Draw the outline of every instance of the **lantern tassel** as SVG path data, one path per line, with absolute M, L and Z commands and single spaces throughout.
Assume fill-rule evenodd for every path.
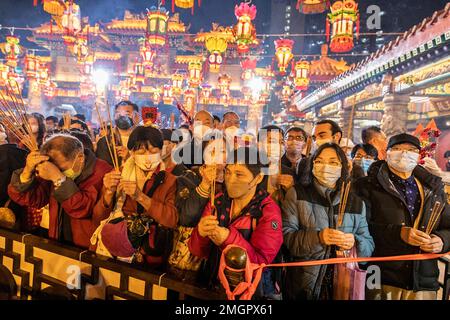
M 38 0 L 33 0 L 33 6 L 36 7 L 38 3 Z
M 198 5 L 200 8 L 201 4 L 201 0 L 198 0 Z
M 300 4 L 302 0 L 299 0 L 297 1 L 296 10 L 300 10 Z
M 327 42 L 329 42 L 330 36 L 330 22 L 327 16 L 326 23 L 326 36 Z
M 176 12 L 175 11 L 175 0 L 172 0 L 172 13 Z
M 191 9 L 191 14 L 194 15 L 194 11 L 195 5 L 194 3 Z
M 357 15 L 356 26 L 356 36 L 357 40 L 359 38 L 360 24 L 359 14 Z

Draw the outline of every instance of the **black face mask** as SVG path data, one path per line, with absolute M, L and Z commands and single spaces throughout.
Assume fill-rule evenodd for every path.
M 118 128 L 122 130 L 126 130 L 130 129 L 133 125 L 133 121 L 131 117 L 125 116 L 121 116 L 115 120 L 115 122 Z

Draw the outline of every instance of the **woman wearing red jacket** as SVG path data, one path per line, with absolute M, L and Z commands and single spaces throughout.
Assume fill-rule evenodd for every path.
M 215 205 L 215 215 L 212 214 L 210 203 L 205 209 L 202 217 L 198 225 L 194 230 L 189 243 L 189 249 L 196 256 L 208 259 L 205 265 L 205 270 L 201 274 L 209 287 L 214 287 L 218 284 L 217 275 L 221 252 L 230 244 L 237 245 L 245 249 L 252 264 L 271 263 L 279 251 L 283 241 L 280 209 L 267 192 L 258 187 L 263 178 L 261 171 L 261 165 L 258 159 L 258 151 L 253 148 L 245 147 L 234 151 L 232 158 L 228 158 L 225 174 L 225 192 L 216 196 Z

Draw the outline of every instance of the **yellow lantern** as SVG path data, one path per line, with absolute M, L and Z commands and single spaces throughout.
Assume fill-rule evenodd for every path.
M 66 4 L 66 8 L 62 16 L 61 24 L 64 29 L 64 31 L 65 35 L 72 36 L 78 34 L 81 30 L 81 20 L 80 7 L 76 4 L 71 1 L 70 1 Z
M 152 99 L 153 103 L 157 105 L 161 100 L 161 90 L 159 89 L 154 89 L 153 93 L 152 94 Z
M 255 19 L 257 11 L 255 4 L 250 6 L 248 3 L 242 2 L 239 6 L 235 5 L 235 15 L 238 21 L 234 28 L 234 31 L 239 52 L 242 53 L 248 52 L 250 45 L 257 43 L 256 36 L 256 30 L 252 22 Z
M 0 85 L 4 86 L 7 82 L 8 81 L 9 69 L 10 67 L 8 65 L 1 63 L 0 64 Z
M 17 63 L 18 57 L 22 52 L 21 46 L 19 45 L 20 41 L 20 39 L 13 35 L 9 35 L 11 36 L 6 36 L 6 43 L 2 44 L 2 51 L 6 56 L 7 65 L 11 66 L 12 67 L 16 67 Z
M 359 17 L 358 4 L 353 0 L 338 0 L 331 7 L 331 11 L 327 17 L 326 29 L 327 41 L 330 39 L 330 26 L 331 28 L 331 35 L 330 50 L 334 52 L 348 52 L 354 47 L 353 38 L 353 29 L 356 24 L 356 38 L 359 34 Z
M 225 74 L 222 74 L 218 79 L 218 86 L 222 95 L 229 95 L 230 91 L 230 87 L 232 80 L 232 79 L 229 75 Z
M 175 10 L 175 6 L 184 9 L 191 9 L 192 13 L 193 14 L 194 14 L 195 2 L 195 0 L 172 0 L 172 12 L 176 11 Z M 198 0 L 198 6 L 202 5 L 201 4 L 201 0 Z M 162 0 L 162 5 L 164 5 L 165 4 L 165 0 Z
M 181 94 L 182 91 L 184 78 L 183 75 L 179 74 L 174 74 L 172 77 L 172 88 L 173 94 L 177 96 Z
M 189 114 L 191 114 L 195 111 L 196 105 L 196 94 L 195 90 L 191 89 L 187 89 L 184 93 L 184 106 L 186 110 Z
M 309 77 L 310 67 L 310 63 L 307 61 L 299 61 L 295 63 L 294 72 L 294 81 L 296 89 L 304 91 L 307 90 L 310 81 Z
M 73 46 L 73 53 L 77 58 L 77 62 L 81 64 L 85 61 L 88 56 L 89 52 L 89 49 L 87 43 L 87 37 L 85 36 L 77 36 L 75 42 Z
M 191 61 L 188 66 L 189 76 L 189 86 L 194 88 L 199 86 L 202 79 L 202 73 L 201 75 L 202 67 L 202 63 L 197 61 Z
M 37 78 L 39 69 L 39 63 L 40 63 L 37 57 L 33 54 L 28 54 L 25 59 L 26 76 L 30 79 L 34 79 Z
M 286 70 L 287 67 L 293 57 L 292 50 L 294 43 L 294 41 L 289 39 L 278 39 L 280 40 L 275 40 L 275 45 L 276 51 L 275 55 L 278 62 L 278 66 L 281 74 L 285 74 Z
M 288 85 L 284 85 L 282 90 L 281 93 L 281 101 L 286 102 L 288 102 L 290 99 L 293 92 L 290 86 Z
M 168 25 L 169 14 L 165 8 L 159 8 L 153 7 L 148 11 L 147 16 L 146 41 L 151 46 L 157 47 L 161 47 L 166 44 Z
M 222 53 L 226 51 L 227 47 L 227 43 L 225 39 L 221 38 L 211 37 L 204 43 L 206 47 L 210 53 L 210 55 L 208 59 L 211 73 L 218 73 L 220 69 L 220 67 L 223 62 L 223 60 Z

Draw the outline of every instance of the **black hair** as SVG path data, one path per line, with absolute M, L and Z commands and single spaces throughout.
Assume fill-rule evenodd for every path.
M 329 119 L 323 119 L 325 120 L 321 120 L 316 123 L 315 126 L 323 124 L 330 124 L 332 133 L 332 135 L 334 135 L 338 133 L 341 133 L 341 139 L 343 134 L 341 127 L 334 121 Z
M 83 145 L 84 149 L 87 149 L 93 151 L 91 152 L 95 152 L 94 149 L 93 143 L 91 137 L 86 133 L 81 131 L 75 130 L 71 130 L 70 133 L 70 135 L 76 137 Z
M 450 150 L 447 150 L 444 155 L 445 158 L 450 157 Z
M 264 167 L 259 158 L 259 152 L 257 148 L 253 147 L 249 147 L 240 147 L 234 150 L 228 154 L 227 159 L 227 164 L 242 164 L 246 166 L 248 170 L 252 173 L 253 177 L 255 177 L 261 173 L 261 169 Z
M 48 117 L 44 119 L 47 121 L 52 121 L 56 124 L 58 124 L 59 120 L 56 116 L 48 116 Z
M 38 124 L 38 129 L 37 142 L 39 147 L 43 144 L 46 131 L 46 128 L 44 123 L 44 119 L 45 119 L 43 115 L 39 113 L 32 113 L 28 116 L 37 120 Z
M 167 141 L 179 143 L 176 141 L 172 141 L 172 135 L 173 131 L 172 129 L 168 129 L 164 128 L 165 129 L 161 129 L 161 132 L 163 137 L 163 141 Z
M 70 125 L 75 124 L 80 124 L 82 128 L 82 130 L 86 132 L 89 136 L 90 135 L 90 131 L 89 128 L 86 123 L 81 120 L 72 118 L 70 124 Z M 64 124 L 64 119 L 60 119 L 58 126 L 61 128 L 63 128 Z
M 260 141 L 262 137 L 262 134 L 265 130 L 267 133 L 272 132 L 279 132 L 284 139 L 285 133 L 284 135 L 284 130 L 278 126 L 274 125 L 269 125 L 262 127 L 258 132 L 258 141 Z
M 86 116 L 83 114 L 75 114 L 73 117 L 84 122 L 86 122 Z
M 55 134 L 47 140 L 41 148 L 41 153 L 47 155 L 53 150 L 58 150 L 66 159 L 70 160 L 74 160 L 79 153 L 85 151 L 82 143 L 79 139 L 74 136 L 66 134 Z
M 163 148 L 163 136 L 160 130 L 151 126 L 147 127 L 143 126 L 137 126 L 132 132 L 129 138 L 127 146 L 128 149 L 134 151 L 138 150 L 142 148 L 148 149 L 151 146 L 161 149 Z
M 220 117 L 216 115 L 213 115 L 213 119 L 214 121 L 218 121 L 220 124 L 221 120 Z
M 367 144 L 370 141 L 374 134 L 379 133 L 381 133 L 381 131 L 380 127 L 374 126 L 370 126 L 368 127 L 363 129 L 361 133 L 361 139 L 363 143 L 363 144 Z
M 130 102 L 132 101 L 126 100 L 124 100 L 115 105 L 115 109 L 113 110 L 115 110 L 119 109 L 117 108 L 121 106 L 125 106 L 129 105 L 132 106 L 134 111 L 139 112 L 139 108 L 137 104 Z
M 337 182 L 336 189 L 340 189 L 342 182 L 348 180 L 350 176 L 350 172 L 349 163 L 346 155 L 340 146 L 334 143 L 324 143 L 316 150 L 312 156 L 308 158 L 306 166 L 304 171 L 300 178 L 300 183 L 305 186 L 309 186 L 313 183 L 314 179 L 313 170 L 314 162 L 319 155 L 321 154 L 324 149 L 330 148 L 334 150 L 340 160 L 342 167 L 341 176 Z
M 366 144 L 358 144 L 354 146 L 351 152 L 351 158 L 353 159 L 359 149 L 363 149 L 366 154 L 370 156 L 374 157 L 375 160 L 378 160 L 378 152 L 376 148 L 370 144 L 364 143 Z
M 305 130 L 301 128 L 296 126 L 291 126 L 293 127 L 289 127 L 286 131 L 285 135 L 287 138 L 288 133 L 292 131 L 295 132 L 301 132 L 305 140 L 305 142 L 308 136 Z

